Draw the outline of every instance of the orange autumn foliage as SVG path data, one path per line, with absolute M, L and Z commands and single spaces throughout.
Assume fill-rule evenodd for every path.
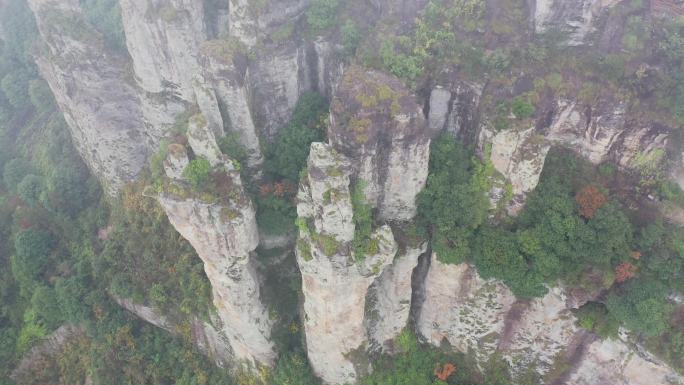
M 584 218 L 589 219 L 593 217 L 596 211 L 606 203 L 607 203 L 608 199 L 600 190 L 593 186 L 587 186 L 578 192 L 576 196 L 576 200 L 580 207 L 580 213 Z
M 287 181 L 281 181 L 279 182 L 271 183 L 267 183 L 260 185 L 259 189 L 262 196 L 273 195 L 277 197 L 282 197 L 296 193 L 297 186 L 291 182 Z
M 442 367 L 438 364 L 435 369 L 434 373 L 437 378 L 442 381 L 446 381 L 450 375 L 454 373 L 456 371 L 456 367 L 452 364 L 451 363 L 447 363 Z
M 615 272 L 615 281 L 619 283 L 624 282 L 633 277 L 636 273 L 636 266 L 635 266 L 629 262 L 624 262 L 616 267 Z

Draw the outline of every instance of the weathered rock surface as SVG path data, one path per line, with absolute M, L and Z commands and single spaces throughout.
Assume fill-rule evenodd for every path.
M 583 45 L 588 35 L 596 29 L 596 20 L 604 10 L 613 6 L 620 2 L 620 0 L 580 0 L 574 1 L 552 0 L 536 0 L 534 12 L 535 33 L 543 33 L 552 30 L 557 30 L 564 33 L 567 38 L 567 45 Z
M 431 91 L 429 102 L 428 127 L 433 130 L 449 132 L 456 136 L 460 136 L 465 133 L 475 130 L 478 116 L 478 107 L 483 90 L 483 86 L 479 84 L 473 84 L 465 82 L 457 82 L 449 87 L 437 86 Z
M 272 32 L 286 23 L 291 22 L 297 18 L 306 8 L 311 0 L 268 0 L 257 2 L 246 0 L 231 0 L 229 10 L 229 31 L 231 36 L 238 38 L 241 42 L 250 47 L 256 45 L 259 39 Z
M 424 283 L 425 301 L 420 305 L 420 310 L 416 324 L 417 330 L 429 343 L 438 346 L 445 340 L 459 351 L 467 352 L 472 348 L 477 359 L 482 362 L 495 351 L 504 332 L 506 317 L 516 300 L 511 291 L 500 282 L 480 278 L 474 267 L 467 264 L 450 265 L 440 262 L 434 253 Z
M 259 277 L 256 270 L 253 253 L 259 242 L 255 213 L 251 201 L 244 191 L 239 174 L 229 160 L 222 160 L 214 166 L 215 172 L 225 173 L 223 190 L 221 194 L 225 199 L 213 198 L 209 201 L 203 201 L 201 197 L 194 196 L 189 186 L 172 182 L 174 186 L 161 193 L 158 199 L 168 216 L 171 223 L 183 237 L 190 242 L 204 263 L 206 274 L 212 286 L 214 303 L 222 325 L 218 328 L 226 335 L 236 359 L 268 365 L 273 365 L 275 358 L 274 346 L 270 338 L 272 323 L 265 306 L 260 299 Z M 192 147 L 196 152 L 201 147 Z M 170 152 L 170 157 L 175 155 Z
M 410 315 L 412 295 L 412 274 L 418 263 L 419 257 L 427 251 L 427 243 L 414 246 L 406 246 L 404 250 L 399 251 L 391 265 L 387 267 L 374 283 L 366 298 L 367 305 L 366 325 L 373 347 L 385 350 L 389 347 L 389 342 L 401 333 L 406 326 Z
M 156 139 L 146 131 L 136 90 L 125 73 L 126 57 L 108 51 L 101 35 L 85 20 L 78 0 L 33 0 L 28 3 L 36 17 L 43 47 L 36 52 L 35 59 L 42 76 L 47 81 L 68 124 L 76 147 L 94 174 L 99 178 L 109 194 L 115 195 L 124 184 L 134 179 L 145 164 L 151 148 L 156 148 Z
M 369 338 L 365 326 L 366 297 L 370 286 L 392 261 L 398 249 L 391 230 L 388 226 L 379 227 L 371 236 L 379 241 L 376 255 L 354 256 L 351 247 L 354 231 L 350 193 L 350 178 L 351 168 L 347 160 L 329 145 L 314 142 L 311 147 L 308 168 L 308 181 L 302 185 L 299 195 L 298 213 L 301 221 L 310 222 L 306 226 L 301 225 L 297 249 L 297 261 L 302 274 L 302 289 L 304 296 L 303 313 L 308 357 L 314 370 L 325 382 L 334 384 L 355 383 L 359 374 L 353 356 L 362 356 L 366 350 Z M 361 367 L 361 371 L 369 369 Z
M 144 91 L 152 93 L 171 93 L 188 102 L 194 102 L 195 98 L 192 83 L 193 75 L 199 72 L 198 49 L 200 43 L 206 40 L 206 28 L 204 24 L 204 10 L 203 1 L 185 0 L 160 1 L 156 0 L 121 0 L 122 18 L 128 50 L 133 61 L 133 65 L 137 80 Z
M 301 94 L 315 89 L 310 76 L 313 69 L 309 67 L 306 47 L 290 44 L 285 47 L 259 54 L 249 67 L 248 79 L 252 100 L 252 106 L 255 122 L 261 133 L 266 138 L 273 138 L 279 129 L 287 123 Z
M 534 127 L 522 131 L 508 130 L 494 133 L 483 129 L 481 135 L 491 137 L 485 140 L 491 144 L 491 152 L 490 159 L 495 169 L 504 176 L 511 185 L 513 196 L 513 201 L 509 203 L 509 212 L 515 213 L 523 206 L 526 194 L 535 189 L 538 183 L 545 159 L 552 144 L 542 136 L 536 133 Z
M 85 331 L 81 327 L 70 324 L 64 324 L 47 336 L 39 343 L 31 348 L 17 364 L 11 375 L 11 379 L 19 383 L 26 378 L 34 379 L 34 373 L 44 370 L 45 360 L 53 358 L 58 355 L 60 355 L 65 347 L 74 340 L 85 335 Z
M 425 185 L 427 179 L 431 133 L 422 114 L 422 110 L 415 99 L 398 79 L 378 72 L 355 67 L 346 70 L 333 98 L 331 125 L 328 136 L 333 147 L 350 159 L 354 168 L 354 180 L 366 182 L 365 196 L 374 207 L 378 207 L 380 220 L 410 220 L 416 213 L 415 197 Z
M 569 148 L 593 163 L 610 162 L 624 168 L 636 167 L 638 160 L 656 156 L 667 147 L 669 133 L 668 129 L 657 124 L 645 125 L 626 119 L 626 107 L 623 103 L 606 101 L 590 107 L 574 101 L 561 99 L 556 102 L 549 114 L 548 124 L 523 130 L 509 129 L 497 132 L 484 124 L 479 139 L 482 149 L 487 144 L 491 145 L 491 159 L 495 168 L 511 183 L 514 197 L 509 207 L 509 212 L 517 212 L 523 205 L 526 193 L 532 191 L 537 185 L 549 148 L 554 145 L 558 145 Z
M 656 384 L 669 385 L 684 384 L 684 377 L 679 375 L 666 365 L 653 357 L 634 349 L 621 340 L 597 340 L 590 344 L 579 366 L 571 375 L 566 383 L 568 385 L 612 385 L 616 384 L 637 385 L 652 385 Z
M 445 340 L 457 351 L 474 354 L 478 362 L 484 363 L 493 353 L 497 352 L 510 363 L 514 378 L 534 369 L 542 378 L 558 368 L 558 362 L 567 364 L 566 374 L 567 384 L 661 384 L 678 383 L 669 381 L 682 379 L 671 368 L 634 346 L 622 341 L 586 339 L 587 332 L 576 326 L 577 319 L 572 312 L 573 308 L 582 304 L 571 297 L 565 289 L 559 287 L 553 288 L 543 297 L 527 301 L 517 300 L 506 286 L 495 280 L 483 280 L 469 264 L 452 265 L 442 264 L 434 254 L 423 287 L 425 295 L 416 320 L 417 330 L 428 343 L 438 346 Z

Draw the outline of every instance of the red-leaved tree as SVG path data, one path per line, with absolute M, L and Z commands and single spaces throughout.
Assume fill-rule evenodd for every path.
M 579 191 L 576 196 L 576 200 L 580 208 L 580 213 L 584 218 L 589 219 L 593 217 L 596 211 L 608 201 L 607 197 L 597 188 L 593 186 L 587 186 Z

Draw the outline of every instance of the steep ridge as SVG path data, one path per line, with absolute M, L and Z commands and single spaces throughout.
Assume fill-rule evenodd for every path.
M 58 1 L 54 0 L 34 0 L 29 3 L 35 15 L 42 40 L 42 49 L 36 50 L 35 59 L 42 76 L 48 83 L 69 125 L 75 145 L 83 158 L 111 195 L 115 195 L 124 184 L 134 179 L 146 163 L 147 157 L 157 145 L 156 137 L 151 134 L 143 123 L 143 115 L 135 87 L 125 70 L 126 58 L 107 49 L 103 37 L 86 20 L 77 0 Z
M 187 150 L 180 144 L 171 145 L 166 163 L 167 174 L 171 179 L 166 181 L 166 185 L 157 199 L 166 212 L 172 225 L 190 242 L 204 263 L 207 276 L 212 285 L 213 299 L 221 324 L 219 328 L 227 337 L 236 359 L 255 364 L 272 365 L 275 359 L 274 347 L 270 339 L 272 323 L 267 310 L 260 298 L 260 281 L 254 262 L 254 251 L 258 245 L 259 239 L 254 208 L 242 185 L 239 174 L 232 162 L 220 154 L 213 135 L 203 119 L 194 119 L 188 133 L 188 138 L 195 155 L 204 157 L 210 161 L 217 184 L 214 191 L 198 193 L 173 170 L 184 169 L 188 162 Z
M 353 382 L 370 368 L 363 358 L 370 347 L 382 348 L 407 325 L 411 303 L 411 278 L 419 256 L 425 252 L 427 245 L 421 242 L 399 249 L 396 233 L 386 224 L 376 228 L 370 236 L 371 247 L 361 251 L 354 246 L 358 216 L 352 196 L 356 189 L 363 189 L 364 203 L 378 208 L 380 220 L 396 222 L 411 219 L 415 214 L 415 197 L 424 186 L 427 176 L 430 137 L 422 114 L 414 98 L 396 78 L 352 66 L 345 73 L 333 98 L 331 124 L 329 131 L 330 144 L 315 143 L 311 146 L 306 177 L 301 183 L 298 197 L 299 235 L 297 250 L 298 262 L 303 278 L 305 332 L 310 362 L 317 374 L 327 382 L 338 384 Z

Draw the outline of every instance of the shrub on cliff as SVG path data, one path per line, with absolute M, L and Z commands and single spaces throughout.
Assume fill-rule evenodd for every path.
M 195 188 L 201 188 L 206 185 L 209 179 L 211 171 L 211 166 L 208 160 L 201 158 L 196 158 L 189 163 L 183 171 L 183 177 L 187 179 Z
M 431 145 L 430 164 L 430 172 L 426 187 L 417 197 L 420 219 L 431 228 L 434 248 L 442 262 L 455 263 L 462 262 L 469 254 L 469 243 L 473 233 L 485 220 L 489 206 L 489 202 L 486 193 L 489 189 L 489 168 L 476 158 L 449 134 L 443 134 Z
M 338 11 L 340 4 L 340 0 L 314 0 L 309 7 L 306 13 L 306 19 L 308 24 L 315 33 L 320 33 L 332 27 L 336 24 L 338 17 Z
M 278 134 L 274 142 L 266 151 L 265 170 L 275 179 L 287 179 L 293 182 L 298 182 L 300 172 L 306 164 L 311 143 L 325 140 L 326 120 L 328 113 L 328 102 L 319 94 L 311 92 L 301 96 L 296 106 L 290 121 Z

